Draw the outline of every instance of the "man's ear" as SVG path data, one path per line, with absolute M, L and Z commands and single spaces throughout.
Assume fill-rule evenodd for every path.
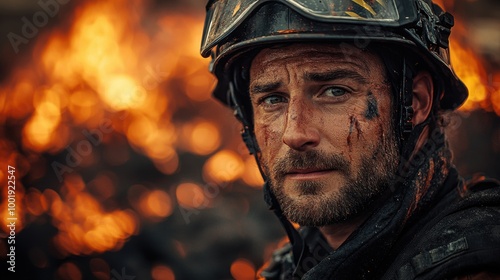
M 414 77 L 413 82 L 413 94 L 412 105 L 414 113 L 412 121 L 415 126 L 425 121 L 431 112 L 433 96 L 434 88 L 432 77 L 429 72 L 425 71 L 421 71 Z

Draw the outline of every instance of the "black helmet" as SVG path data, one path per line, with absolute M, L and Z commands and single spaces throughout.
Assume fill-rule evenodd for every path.
M 419 58 L 443 84 L 443 92 L 440 98 L 440 108 L 446 110 L 453 110 L 460 106 L 468 96 L 467 88 L 454 72 L 450 64 L 448 39 L 454 20 L 452 15 L 444 11 L 430 0 L 211 0 L 207 5 L 207 12 L 200 54 L 205 57 L 211 56 L 210 71 L 216 76 L 218 81 L 213 93 L 217 99 L 230 106 L 235 106 L 230 97 L 230 83 L 233 78 L 230 67 L 233 61 L 250 51 L 262 48 L 267 45 L 311 41 L 335 42 L 348 41 L 354 42 L 358 46 L 365 47 L 368 42 L 393 44 Z

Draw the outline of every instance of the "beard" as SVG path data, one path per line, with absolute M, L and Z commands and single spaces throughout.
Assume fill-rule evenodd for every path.
M 399 153 L 395 134 L 393 129 L 386 137 L 382 137 L 371 154 L 363 157 L 357 171 L 353 171 L 350 162 L 342 155 L 326 153 L 322 151 L 312 150 L 301 152 L 290 150 L 283 158 L 276 161 L 272 168 L 262 160 L 264 170 L 268 175 L 270 187 L 275 196 L 285 216 L 290 220 L 303 226 L 310 226 L 319 227 L 344 222 L 364 213 L 373 206 L 378 197 L 387 191 L 395 176 L 398 164 Z M 312 167 L 323 170 L 334 170 L 345 177 L 345 182 L 334 191 L 324 192 L 329 189 L 325 182 L 311 181 L 294 182 L 292 187 L 299 191 L 299 196 L 292 197 L 285 191 L 284 184 L 286 174 L 293 168 L 304 169 Z

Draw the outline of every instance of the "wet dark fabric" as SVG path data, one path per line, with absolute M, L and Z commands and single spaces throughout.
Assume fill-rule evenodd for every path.
M 494 271 L 500 269 L 500 186 L 497 181 L 481 179 L 467 185 L 450 162 L 451 155 L 445 144 L 443 135 L 435 132 L 410 163 L 403 162 L 399 172 L 392 190 L 392 195 L 335 251 L 331 250 L 317 229 L 311 228 L 301 229 L 301 233 L 309 247 L 309 254 L 304 257 L 296 268 L 292 261 L 290 246 L 283 248 L 274 255 L 268 268 L 263 271 L 262 276 L 270 279 L 445 279 L 470 273 L 485 271 Z

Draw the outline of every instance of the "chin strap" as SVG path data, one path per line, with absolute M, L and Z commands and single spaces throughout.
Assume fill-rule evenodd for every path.
M 407 62 L 406 57 L 403 57 L 403 73 L 401 81 L 401 85 L 399 91 L 399 100 L 395 100 L 400 104 L 400 113 L 395 117 L 399 117 L 399 124 L 400 136 L 403 144 L 409 139 L 411 134 L 412 134 L 413 128 L 412 118 L 414 113 L 412 105 L 413 92 L 413 80 L 414 74 L 411 68 Z
M 401 157 L 409 161 L 414 151 L 419 138 L 425 128 L 431 121 L 434 117 L 432 111 L 424 121 L 416 125 L 414 125 L 412 120 L 414 113 L 412 106 L 413 92 L 413 80 L 415 73 L 414 67 L 409 64 L 405 56 L 402 60 L 403 64 L 403 74 L 401 78 L 401 85 L 398 96 L 400 105 L 400 113 L 397 113 L 396 117 L 399 118 L 399 128 L 398 128 L 400 135 L 400 149 Z M 433 101 L 433 107 L 440 103 L 439 102 L 438 94 L 435 94 Z

